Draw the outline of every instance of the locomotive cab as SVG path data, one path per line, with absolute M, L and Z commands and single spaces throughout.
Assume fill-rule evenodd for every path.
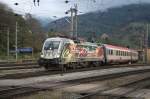
M 45 42 L 43 48 L 42 52 L 41 57 L 42 58 L 48 59 L 59 58 L 60 54 L 59 51 L 60 45 L 60 41 L 53 41 L 49 40 Z
M 71 42 L 73 43 L 73 41 L 69 39 L 56 37 L 54 38 L 49 38 L 44 42 L 42 50 L 40 57 L 39 61 L 38 59 L 38 64 L 41 66 L 43 66 L 47 68 L 48 68 L 50 64 L 52 66 L 56 66 L 60 64 L 61 64 L 60 58 L 62 53 L 61 53 L 65 44 Z

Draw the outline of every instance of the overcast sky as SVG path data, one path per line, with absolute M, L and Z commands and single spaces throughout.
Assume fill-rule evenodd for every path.
M 79 7 L 79 11 L 83 13 L 99 10 L 103 10 L 108 8 L 111 7 L 125 5 L 133 3 L 138 3 L 149 2 L 150 4 L 150 0 L 68 0 L 71 1 L 67 4 L 66 5 L 65 0 L 40 0 L 40 6 L 34 6 L 33 1 L 34 0 L 0 0 L 0 2 L 2 2 L 6 4 L 10 7 L 16 12 L 22 14 L 29 13 L 33 14 L 37 16 L 45 17 L 49 17 L 52 18 L 53 16 L 57 16 L 58 18 L 66 16 L 65 12 L 71 7 L 73 7 L 75 3 L 77 3 Z M 17 6 L 13 4 L 17 2 L 19 5 Z

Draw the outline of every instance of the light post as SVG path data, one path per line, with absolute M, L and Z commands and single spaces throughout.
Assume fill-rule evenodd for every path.
M 8 26 L 7 31 L 7 58 L 9 63 L 10 50 L 9 51 L 10 47 L 9 49 L 10 46 L 9 39 L 9 31 L 10 33 L 9 28 Z
M 15 27 L 15 58 L 17 63 L 18 57 L 18 41 L 17 43 L 18 39 L 18 36 L 17 38 L 18 32 L 18 22 L 16 20 Z
M 18 60 L 18 25 L 17 18 L 18 14 L 15 14 L 16 18 L 15 29 L 15 57 L 17 63 Z M 14 3 L 15 6 L 16 4 L 16 6 L 20 4 L 16 3 Z
M 148 36 L 149 28 L 149 24 L 146 24 L 146 28 L 145 37 L 145 62 L 147 65 L 148 61 L 148 54 L 147 56 L 148 52 Z

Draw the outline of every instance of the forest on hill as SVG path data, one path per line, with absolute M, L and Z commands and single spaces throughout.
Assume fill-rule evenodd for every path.
M 10 46 L 10 50 L 16 49 L 15 48 L 15 44 L 16 22 L 18 23 L 17 27 L 18 33 L 17 38 L 18 36 L 18 48 L 30 47 L 34 48 L 35 53 L 36 52 L 41 50 L 41 46 L 43 42 L 42 42 L 45 38 L 45 33 L 43 33 L 43 29 L 42 29 L 41 25 L 38 20 L 33 17 L 29 14 L 27 14 L 24 16 L 22 16 L 18 14 L 14 13 L 14 11 L 6 5 L 1 3 L 0 4 L 0 54 L 6 54 L 7 44 L 7 36 L 8 38 L 7 32 L 9 31 Z
M 89 38 L 93 35 L 96 40 L 97 41 L 105 43 L 116 44 L 116 45 L 129 46 L 135 48 L 139 48 L 143 47 L 144 43 L 144 36 L 146 32 L 146 24 L 149 24 L 150 20 L 150 4 L 146 4 L 142 3 L 144 4 L 132 4 L 118 7 L 110 8 L 104 11 L 100 11 L 92 12 L 84 14 L 78 16 L 78 35 L 82 37 L 87 37 L 85 38 L 89 40 Z M 63 18 L 52 22 L 48 24 L 47 29 L 50 33 L 54 32 L 67 33 L 65 34 L 69 33 L 70 30 L 69 23 L 67 23 L 65 18 Z M 101 40 L 101 35 L 104 35 L 102 34 L 107 34 L 109 37 L 109 39 L 105 40 Z
M 144 44 L 144 39 L 147 29 L 146 25 L 150 23 L 150 4 L 129 4 L 131 5 L 119 6 L 121 7 L 110 8 L 104 11 L 100 11 L 92 12 L 80 15 L 78 15 L 78 35 L 83 38 L 91 42 L 91 38 L 94 38 L 95 42 L 106 43 L 124 46 L 128 46 L 134 48 L 142 48 Z M 31 47 L 34 49 L 34 52 L 40 52 L 43 42 L 46 38 L 47 37 L 46 33 L 50 37 L 58 34 L 69 35 L 70 29 L 70 24 L 66 21 L 66 17 L 51 22 L 46 26 L 43 28 L 40 22 L 30 14 L 23 15 L 25 16 L 15 14 L 15 12 L 10 8 L 7 5 L 0 3 L 0 54 L 6 54 L 7 52 L 7 33 L 9 29 L 10 35 L 9 34 L 10 42 L 10 50 L 15 49 L 15 41 L 16 25 L 16 21 L 18 24 L 17 28 L 18 32 L 18 48 Z M 103 39 L 104 33 L 107 38 Z M 47 32 L 44 31 L 47 30 Z

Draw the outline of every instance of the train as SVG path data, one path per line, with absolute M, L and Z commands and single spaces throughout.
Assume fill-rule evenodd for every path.
M 40 57 L 38 61 L 38 63 L 40 66 L 44 66 L 47 70 L 48 69 L 52 67 L 56 67 L 61 68 L 62 66 L 65 68 L 73 68 L 84 67 L 99 66 L 107 64 L 115 64 L 130 63 L 130 64 L 138 61 L 138 52 L 135 50 L 129 48 L 118 46 L 107 44 L 100 44 L 88 42 L 82 42 L 70 39 L 70 38 L 57 37 L 54 37 L 46 39 L 43 45 Z

